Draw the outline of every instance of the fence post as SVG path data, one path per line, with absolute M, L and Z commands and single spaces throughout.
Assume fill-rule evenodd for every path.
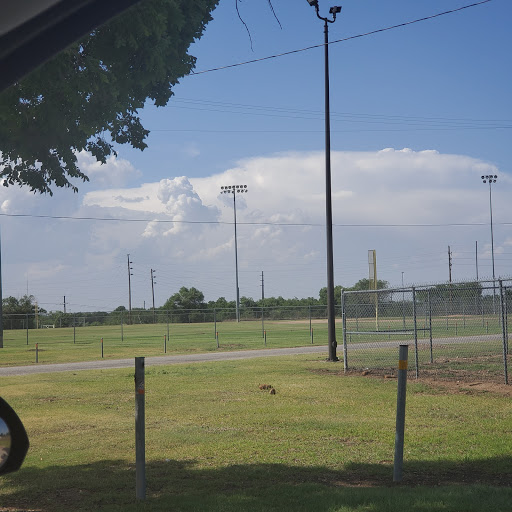
M 124 337 L 123 322 L 123 313 L 121 310 L 121 339 L 122 343 L 124 341 Z
M 262 335 L 265 336 L 264 318 L 264 309 L 263 304 L 261 310 L 262 327 Z
M 417 327 L 416 304 L 416 294 L 415 287 L 412 287 L 413 310 L 413 318 L 414 334 L 415 352 L 416 380 L 419 375 L 419 357 L 418 350 Z
M 145 386 L 144 363 L 144 357 L 135 357 L 135 425 L 136 465 L 136 499 L 144 500 L 146 496 L 145 456 Z
M 348 369 L 347 346 L 346 323 L 346 311 L 345 294 L 343 289 L 342 291 L 341 297 L 342 317 L 342 325 L 343 347 L 343 351 L 344 371 L 346 372 Z
M 103 342 L 103 338 L 101 338 L 101 358 L 104 358 L 104 353 Z
M 408 359 L 408 345 L 400 345 L 399 350 L 398 380 L 397 399 L 396 425 L 394 462 L 393 473 L 393 482 L 401 482 L 403 473 L 403 455 L 404 443 L 405 421 L 406 391 Z
M 29 324 L 28 313 L 26 316 L 26 343 L 28 347 L 29 341 Z
M 503 350 L 504 370 L 505 384 L 508 384 L 508 379 L 507 356 L 507 348 L 508 343 L 507 336 L 505 321 L 504 291 L 503 288 L 502 279 L 499 280 L 500 300 L 501 308 L 500 308 L 502 328 L 503 344 Z
M 309 305 L 309 323 L 310 333 L 311 335 L 312 327 L 312 318 L 311 305 Z
M 266 329 L 264 332 L 264 344 L 266 347 L 267 343 L 266 334 Z
M 167 337 L 168 336 L 164 335 L 164 353 L 166 353 L 167 349 L 166 351 L 167 343 Z
M 217 348 L 220 348 L 219 341 L 219 334 L 220 333 L 216 332 L 216 336 Z
M 217 324 L 216 313 L 216 309 L 215 307 L 213 311 L 214 319 L 214 336 L 216 340 L 217 338 L 217 330 L 216 326 Z
M 35 348 L 36 361 L 34 362 L 38 363 L 38 343 L 36 343 Z
M 169 325 L 169 312 L 170 311 L 166 310 L 166 315 L 167 331 L 167 340 L 169 340 L 170 342 Z

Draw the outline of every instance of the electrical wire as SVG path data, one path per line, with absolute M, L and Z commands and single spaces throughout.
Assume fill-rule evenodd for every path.
M 442 16 L 455 13 L 467 9 L 491 2 L 493 0 L 482 0 L 482 1 L 460 7 L 425 17 L 413 20 L 363 33 L 330 42 L 327 44 L 331 45 L 373 35 L 384 32 L 429 20 Z M 286 56 L 318 48 L 324 47 L 324 43 L 273 55 L 232 64 L 195 72 L 191 72 L 188 76 L 193 76 L 237 67 Z
M 23 218 L 38 218 L 43 219 L 66 220 L 119 222 L 150 223 L 197 225 L 234 225 L 234 221 L 194 221 L 182 220 L 160 219 L 146 219 L 94 217 L 84 216 L 84 217 L 25 214 L 16 214 L 0 213 L 0 217 Z M 344 227 L 342 228 L 354 227 L 358 228 L 365 227 L 371 228 L 398 227 L 464 227 L 487 226 L 487 222 L 475 222 L 471 223 L 401 223 L 379 224 L 369 224 L 349 223 L 343 224 L 333 223 L 333 227 Z M 295 227 L 324 227 L 324 223 L 292 223 L 263 221 L 257 222 L 251 222 L 237 221 L 237 225 L 256 226 L 272 226 Z M 512 222 L 494 222 L 495 225 L 510 226 Z

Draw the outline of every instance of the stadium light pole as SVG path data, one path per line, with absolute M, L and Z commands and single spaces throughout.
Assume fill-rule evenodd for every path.
M 497 182 L 498 175 L 482 175 L 481 178 L 485 185 L 488 181 L 489 187 L 489 194 L 490 216 L 491 242 L 492 269 L 493 287 L 493 315 L 496 311 L 495 304 L 495 267 L 494 252 L 493 229 L 492 202 L 492 184 Z
M 314 7 L 318 18 L 324 22 L 324 75 L 325 97 L 325 159 L 326 167 L 325 171 L 326 193 L 326 227 L 327 249 L 327 298 L 328 320 L 328 339 L 329 361 L 337 361 L 339 360 L 336 354 L 337 345 L 335 331 L 334 279 L 332 217 L 331 169 L 330 128 L 330 105 L 329 82 L 328 29 L 328 24 L 336 22 L 336 15 L 341 12 L 341 6 L 332 6 L 328 12 L 332 15 L 332 19 L 320 16 L 318 0 L 307 0 L 310 6 Z
M 236 319 L 238 323 L 240 321 L 239 298 L 238 270 L 237 242 L 237 228 L 236 205 L 236 197 L 237 193 L 247 193 L 248 191 L 247 185 L 231 185 L 227 186 L 221 186 L 221 193 L 228 194 L 232 194 L 233 198 L 234 216 L 234 224 L 235 246 L 235 259 L 236 301 Z

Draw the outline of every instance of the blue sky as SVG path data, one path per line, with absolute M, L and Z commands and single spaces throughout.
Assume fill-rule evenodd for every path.
M 69 310 L 108 309 L 127 304 L 127 253 L 134 262 L 132 304 L 148 306 L 151 298 L 150 268 L 158 275 L 155 296 L 158 306 L 182 286 L 196 286 L 210 299 L 235 297 L 232 205 L 218 193 L 222 184 L 247 183 L 250 190 L 238 204 L 240 294 L 259 298 L 261 270 L 265 275 L 266 296 L 316 296 L 325 282 L 324 144 L 323 47 L 263 61 L 182 78 L 167 108 L 147 106 L 141 113 L 144 124 L 151 132 L 145 152 L 119 146 L 117 158 L 100 167 L 87 155 L 79 156 L 92 182 L 81 185 L 79 194 L 59 190 L 54 197 L 36 197 L 23 190 L 7 188 L 1 194 L 4 296 L 32 293 L 46 309 L 58 310 L 65 294 Z M 496 275 L 511 276 L 512 233 L 508 200 L 511 183 L 512 73 L 508 49 L 512 47 L 512 4 L 507 0 L 493 1 L 415 24 L 330 45 L 330 64 L 335 282 L 348 287 L 367 275 L 367 249 L 377 250 L 378 277 L 399 286 L 403 272 L 407 284 L 443 282 L 448 278 L 448 244 L 453 252 L 453 278 L 458 280 L 475 278 L 475 246 L 478 242 L 479 277 L 491 276 L 488 188 L 481 183 L 480 174 L 499 174 L 493 193 Z M 272 0 L 281 28 L 264 0 L 239 2 L 239 11 L 251 34 L 252 48 L 246 29 L 237 16 L 234 0 L 221 0 L 201 40 L 189 50 L 197 59 L 197 72 L 322 44 L 323 25 L 306 1 Z M 464 0 L 360 1 L 340 2 L 343 8 L 336 22 L 329 26 L 331 42 L 426 17 L 473 3 Z M 66 220 L 9 217 L 14 214 L 140 219 L 147 222 Z M 320 1 L 322 15 L 334 4 Z

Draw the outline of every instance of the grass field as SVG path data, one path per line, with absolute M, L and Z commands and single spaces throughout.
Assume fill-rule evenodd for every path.
M 146 372 L 146 427 L 147 501 L 135 504 L 134 437 L 134 391 L 133 370 L 94 371 L 1 378 L 2 395 L 14 406 L 25 423 L 32 444 L 22 471 L 3 477 L 0 489 L 0 510 L 67 511 L 71 510 L 242 511 L 300 511 L 365 512 L 425 511 L 503 512 L 512 510 L 512 407 L 510 396 L 479 392 L 469 386 L 453 391 L 419 382 L 408 382 L 404 479 L 400 486 L 392 486 L 396 392 L 396 380 L 343 376 L 338 365 L 325 362 L 321 356 L 297 356 L 290 358 L 274 358 L 149 368 Z M 261 383 L 273 384 L 277 392 L 274 396 L 258 388 Z
M 264 325 L 259 321 L 176 324 L 149 324 L 102 326 L 29 330 L 4 330 L 4 347 L 0 353 L 0 366 L 27 365 L 40 364 L 128 358 L 139 355 L 153 356 L 215 351 L 219 352 L 246 349 L 275 348 L 304 346 L 313 343 L 327 345 L 327 320 L 299 320 L 265 321 Z M 423 330 L 418 331 L 418 368 L 423 372 L 459 379 L 472 374 L 473 378 L 504 381 L 503 345 L 498 318 L 488 316 L 484 323 L 479 315 L 433 319 L 433 337 L 436 341 L 447 339 L 446 343 L 433 345 L 432 355 L 429 348 L 430 332 Z M 348 319 L 347 324 L 348 357 L 347 362 L 349 369 L 371 368 L 385 370 L 395 367 L 396 353 L 394 346 L 397 342 L 411 344 L 413 349 L 412 318 L 405 318 L 406 334 L 399 332 L 403 327 L 403 318 L 379 318 L 379 333 L 368 332 L 376 328 L 375 318 Z M 337 319 L 338 357 L 343 358 L 341 320 Z M 415 369 L 415 354 L 410 353 L 411 370 Z M 390 341 L 395 343 L 388 346 L 381 344 Z

